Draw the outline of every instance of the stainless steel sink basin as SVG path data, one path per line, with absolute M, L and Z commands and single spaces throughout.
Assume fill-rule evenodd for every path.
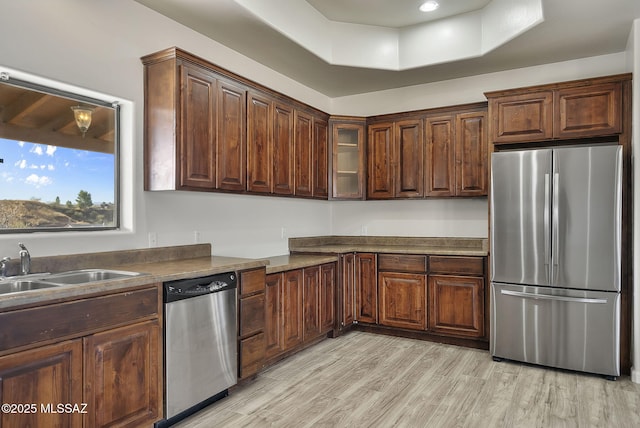
M 58 287 L 68 285 L 85 284 L 94 282 L 103 281 L 133 277 L 144 274 L 143 273 L 127 271 L 103 269 L 85 269 L 51 274 L 34 274 L 22 276 L 5 278 L 0 281 L 0 295 L 4 294 Z
M 52 274 L 47 276 L 46 282 L 58 285 L 65 285 L 80 284 L 117 279 L 121 279 L 143 275 L 138 272 L 102 269 L 85 269 L 83 270 L 71 271 Z
M 3 294 L 42 289 L 55 287 L 58 285 L 39 280 L 5 280 L 0 282 L 0 294 Z

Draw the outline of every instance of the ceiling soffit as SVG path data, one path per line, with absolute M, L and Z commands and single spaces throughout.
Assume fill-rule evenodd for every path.
M 266 24 L 329 64 L 334 65 L 386 70 L 405 70 L 482 56 L 513 39 L 544 21 L 542 0 L 493 0 L 481 9 L 463 14 L 405 27 L 396 28 L 340 22 L 329 20 L 306 1 L 292 0 L 233 0 Z

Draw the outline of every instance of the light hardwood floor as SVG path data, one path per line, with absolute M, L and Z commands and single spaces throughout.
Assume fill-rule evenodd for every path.
M 358 332 L 353 332 L 335 339 L 328 339 L 265 370 L 255 381 L 235 389 L 229 396 L 175 426 L 182 428 L 243 427 L 545 427 L 640 427 L 640 386 L 631 382 L 627 375 L 614 382 L 595 376 L 537 367 L 511 362 L 493 362 L 488 352 L 422 341 Z

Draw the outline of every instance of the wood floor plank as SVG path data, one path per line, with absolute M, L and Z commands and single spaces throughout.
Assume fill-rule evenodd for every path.
M 253 381 L 232 389 L 230 396 L 215 403 L 175 426 L 180 428 L 243 427 L 312 428 L 373 427 L 377 428 L 396 427 L 532 428 L 579 427 L 640 427 L 640 386 L 624 376 L 613 382 L 598 376 L 552 369 L 513 362 L 494 362 L 486 351 L 361 332 L 352 332 L 338 338 L 325 340 L 265 370 Z

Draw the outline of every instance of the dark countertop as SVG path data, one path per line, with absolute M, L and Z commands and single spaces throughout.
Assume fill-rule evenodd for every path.
M 266 259 L 269 263 L 266 268 L 266 273 L 268 274 L 275 273 L 312 266 L 338 261 L 338 257 L 334 255 L 316 255 L 294 254 L 292 255 L 285 255 L 270 257 Z
M 280 272 L 333 262 L 338 259 L 337 254 L 353 252 L 473 256 L 487 256 L 487 238 L 432 238 L 345 236 L 323 236 L 325 237 L 292 238 L 288 241 L 291 254 L 255 259 L 211 255 L 211 244 L 203 244 L 56 256 L 32 258 L 32 272 L 58 272 L 91 268 L 123 270 L 143 273 L 142 275 L 83 284 L 58 286 L 44 289 L 4 294 L 0 294 L 0 312 L 16 308 L 36 306 L 42 304 L 127 289 L 133 287 L 159 283 L 180 279 L 193 278 L 231 271 L 248 270 L 265 266 L 267 274 Z M 11 261 L 9 274 L 14 276 L 17 271 L 16 261 Z
M 484 238 L 441 238 L 358 236 L 321 236 L 323 237 L 289 238 L 289 248 L 292 253 L 317 253 L 336 254 L 354 252 L 363 252 L 408 254 L 467 256 L 488 256 L 488 240 Z

